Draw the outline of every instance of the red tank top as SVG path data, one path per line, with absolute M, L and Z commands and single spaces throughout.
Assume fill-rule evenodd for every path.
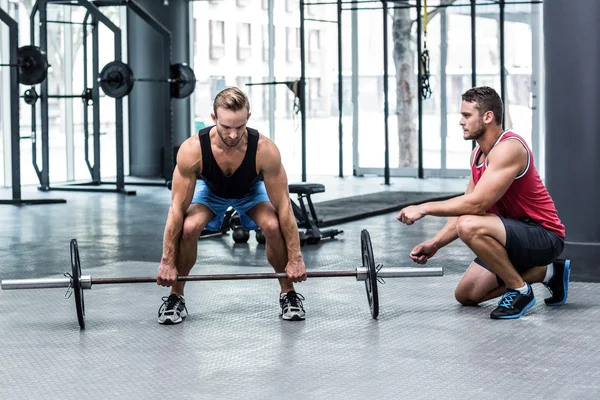
M 565 228 L 558 216 L 554 203 L 542 181 L 534 165 L 533 154 L 523 138 L 509 130 L 502 134 L 492 148 L 501 141 L 508 140 L 519 140 L 526 149 L 529 157 L 526 169 L 521 175 L 517 176 L 507 191 L 487 212 L 498 215 L 519 220 L 530 219 L 549 230 L 564 238 L 565 234 Z M 482 154 L 481 148 L 477 146 L 471 169 L 474 183 L 477 184 L 487 167 L 487 159 L 480 161 L 479 159 Z

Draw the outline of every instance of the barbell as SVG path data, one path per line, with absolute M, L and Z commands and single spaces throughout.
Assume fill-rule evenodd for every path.
M 182 99 L 188 97 L 194 92 L 196 84 L 196 79 L 194 71 L 186 64 L 182 63 L 174 64 L 170 65 L 170 77 L 158 79 L 152 78 L 135 78 L 132 70 L 127 64 L 120 61 L 112 61 L 105 65 L 101 71 L 98 80 L 102 89 L 107 96 L 115 98 L 122 98 L 128 95 L 133 88 L 135 82 L 170 83 L 170 89 L 171 97 Z
M 82 275 L 80 258 L 77 241 L 74 237 L 70 242 L 71 272 L 65 273 L 63 278 L 48 278 L 1 280 L 0 285 L 3 290 L 30 289 L 66 288 L 74 294 L 78 322 L 81 329 L 85 329 L 85 316 L 84 289 L 91 289 L 94 285 L 113 284 L 156 283 L 157 277 L 127 277 L 93 278 L 89 275 Z M 371 315 L 373 319 L 377 319 L 379 312 L 379 305 L 378 280 L 386 278 L 443 276 L 443 267 L 399 267 L 385 268 L 381 265 L 376 266 L 369 232 L 364 228 L 361 232 L 361 245 L 362 265 L 353 270 L 325 271 L 307 271 L 307 278 L 355 277 L 357 281 L 364 281 Z M 223 274 L 179 276 L 176 281 L 205 281 L 228 280 L 263 279 L 283 279 L 288 277 L 285 273 L 250 273 L 246 274 Z
M 48 98 L 81 98 L 83 102 L 87 105 L 92 104 L 92 100 L 93 98 L 92 93 L 92 89 L 88 89 L 83 90 L 82 94 L 63 94 L 65 95 L 52 94 L 45 96 Z M 25 90 L 24 94 L 19 97 L 23 98 L 26 104 L 33 105 L 37 102 L 40 96 L 33 87 L 29 89 Z
M 19 47 L 17 55 L 17 63 L 0 64 L 0 66 L 13 67 L 19 68 L 19 83 L 25 85 L 35 85 L 43 82 L 47 77 L 49 65 L 47 60 L 38 47 L 30 45 Z

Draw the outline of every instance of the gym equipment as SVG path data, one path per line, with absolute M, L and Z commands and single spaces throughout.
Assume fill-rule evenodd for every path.
M 146 78 L 135 78 L 132 70 L 127 64 L 120 61 L 112 61 L 105 65 L 102 69 L 99 75 L 98 80 L 102 89 L 107 96 L 115 98 L 122 98 L 128 95 L 133 88 L 135 82 L 143 82 L 160 83 L 165 82 L 170 84 L 171 94 L 172 97 L 182 99 L 188 97 L 195 91 L 196 81 L 195 73 L 187 64 L 181 63 L 171 65 L 169 78 L 156 79 Z
M 290 194 L 297 194 L 298 205 L 292 200 L 292 206 L 299 228 L 305 229 L 305 232 L 301 232 L 301 243 L 304 242 L 308 244 L 318 244 L 322 238 L 333 238 L 344 231 L 335 229 L 320 230 L 319 225 L 323 222 L 318 217 L 311 199 L 312 194 L 325 192 L 325 186 L 321 184 L 311 183 L 301 183 L 299 184 L 289 184 L 289 190 Z
M 47 98 L 81 98 L 83 102 L 87 105 L 91 104 L 93 99 L 92 90 L 88 88 L 84 90 L 83 94 L 59 95 L 48 95 Z M 23 98 L 26 104 L 33 105 L 37 102 L 40 97 L 40 95 L 36 92 L 34 88 L 29 88 L 31 89 L 27 89 L 21 97 Z
M 16 63 L 0 64 L 0 66 L 16 67 L 19 68 L 19 75 L 18 79 L 20 84 L 27 85 L 34 85 L 42 83 L 47 77 L 49 65 L 47 60 L 38 47 L 31 45 L 23 46 L 18 48 L 18 58 Z
M 307 271 L 307 278 L 355 277 L 359 281 L 364 281 L 371 315 L 374 320 L 379 316 L 379 303 L 377 282 L 379 278 L 422 277 L 443 276 L 443 268 L 439 267 L 431 268 L 406 267 L 384 268 L 380 265 L 376 266 L 369 232 L 365 228 L 361 232 L 361 243 L 362 265 L 353 270 L 327 271 Z M 84 289 L 91 289 L 93 285 L 111 284 L 156 283 L 156 277 L 93 278 L 89 275 L 82 275 L 77 240 L 73 238 L 70 242 L 71 262 L 71 273 L 64 273 L 65 278 L 49 278 L 4 280 L 0 281 L 0 285 L 3 290 L 28 289 L 62 288 L 66 287 L 74 293 L 78 322 L 81 329 L 85 329 Z M 280 279 L 288 277 L 285 273 L 252 273 L 247 274 L 190 275 L 177 277 L 177 281 L 243 280 L 248 279 Z

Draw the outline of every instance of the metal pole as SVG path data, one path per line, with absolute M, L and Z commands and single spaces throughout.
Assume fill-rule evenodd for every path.
M 275 74 L 274 53 L 275 43 L 274 20 L 274 0 L 268 0 L 268 66 L 269 82 L 275 81 Z M 269 95 L 268 100 L 268 116 L 270 131 L 270 139 L 274 141 L 275 139 L 275 119 L 274 115 L 275 105 L 276 87 L 271 84 L 268 88 Z
M 440 45 L 440 95 L 441 99 L 440 110 L 440 116 L 441 152 L 441 166 L 442 174 L 445 175 L 447 168 L 447 143 L 446 139 L 448 134 L 447 86 L 447 73 L 446 69 L 447 65 L 448 45 L 447 46 L 448 36 L 447 10 L 443 9 L 440 13 L 440 38 L 441 36 Z
M 72 286 L 72 277 L 62 278 L 41 278 L 4 280 L 0 281 L 0 287 L 4 290 L 57 288 Z M 272 279 L 288 279 L 287 273 L 249 273 L 247 274 L 214 274 L 181 276 L 177 277 L 177 282 L 204 281 L 245 280 Z M 376 274 L 378 278 L 399 278 L 444 276 L 444 271 L 442 267 L 391 267 L 380 269 Z M 94 285 L 115 284 L 156 283 L 157 277 L 129 277 L 95 278 L 81 275 L 80 282 L 88 282 L 81 285 L 83 289 L 90 288 Z M 320 278 L 353 277 L 360 281 L 366 280 L 368 275 L 368 268 L 362 265 L 354 270 L 326 271 L 307 271 L 307 278 Z
M 423 133 L 422 129 L 423 121 L 423 99 L 421 93 L 422 67 L 421 69 L 420 59 L 422 51 L 422 33 L 423 29 L 422 12 L 422 5 L 421 0 L 417 0 L 417 60 L 419 60 L 418 75 L 417 77 L 418 109 L 418 176 L 419 180 L 424 178 L 423 161 Z
M 42 165 L 41 184 L 40 189 L 45 191 L 50 189 L 49 174 L 49 118 L 48 89 L 48 79 L 45 79 L 41 84 L 40 94 L 41 100 L 41 115 L 42 137 Z M 47 0 L 40 0 L 39 19 L 39 27 L 40 49 L 43 54 L 48 54 L 47 49 L 47 26 L 46 22 L 47 16 Z
M 390 185 L 390 176 L 389 153 L 389 129 L 388 125 L 389 113 L 389 103 L 388 99 L 389 95 L 388 78 L 388 4 L 387 0 L 382 0 L 383 8 L 383 56 L 384 68 L 383 77 L 384 99 L 384 134 L 385 142 L 384 165 L 384 181 L 385 185 Z
M 359 168 L 360 155 L 358 150 L 359 136 L 359 74 L 358 23 L 358 11 L 354 9 L 351 13 L 351 30 L 352 74 L 351 84 L 352 90 L 352 126 L 353 148 L 353 176 L 357 176 L 357 168 Z
M 301 69 L 300 86 L 299 90 L 300 94 L 299 101 L 300 99 L 301 125 L 301 133 L 302 163 L 302 182 L 306 182 L 307 178 L 306 173 L 306 71 L 305 48 L 305 27 L 304 4 L 304 0 L 299 0 L 300 10 L 300 43 Z
M 19 68 L 13 68 L 10 68 L 10 81 L 11 135 L 11 174 L 12 196 L 12 200 L 21 200 L 20 152 L 20 140 L 19 123 L 20 119 L 19 106 Z M 14 64 L 18 63 L 18 23 L 7 13 L 0 8 L 0 19 L 9 27 L 9 63 Z
M 100 129 L 101 131 L 100 118 L 99 83 L 95 78 L 99 76 L 99 20 L 94 14 L 92 17 L 92 50 L 93 54 L 92 59 L 92 76 L 94 77 L 93 81 L 92 94 L 94 99 L 93 108 L 93 147 L 94 159 L 92 179 L 93 183 L 99 185 L 101 182 L 101 162 L 100 153 L 101 149 L 100 138 Z
M 471 63 L 471 83 L 472 87 L 476 87 L 477 83 L 476 84 L 477 78 L 477 74 L 476 69 L 477 71 L 476 52 L 476 0 L 470 0 L 471 18 Z
M 92 179 L 94 180 L 93 169 L 89 161 L 89 112 L 87 102 L 83 109 L 83 123 L 84 145 L 84 159 Z M 89 11 L 87 11 L 83 21 L 83 70 L 84 89 L 88 87 L 88 41 L 87 37 L 88 31 L 88 19 L 90 15 Z M 94 93 L 92 88 L 92 93 L 93 103 L 95 103 Z
M 505 18 L 505 0 L 499 0 L 499 38 L 500 50 L 499 48 L 500 56 L 500 80 L 501 94 L 500 92 L 501 99 L 504 105 L 504 109 L 507 110 L 506 97 L 505 99 L 506 87 L 505 64 L 505 58 L 504 51 L 505 45 L 504 41 L 505 37 L 505 28 L 504 24 Z M 502 126 L 504 127 L 505 122 L 505 118 L 506 112 L 504 112 L 502 116 Z
M 470 0 L 471 18 L 471 66 L 471 86 L 476 88 L 477 84 L 477 68 L 476 45 L 476 0 Z M 472 149 L 476 148 L 476 142 L 474 139 L 472 142 Z
M 341 179 L 344 175 L 343 166 L 343 124 L 342 120 L 343 116 L 343 64 L 342 41 L 342 0 L 337 0 L 337 23 L 338 45 L 338 118 L 339 148 L 339 173 L 338 175 Z
M 62 26 L 64 30 L 63 44 L 64 48 L 64 58 L 65 62 L 62 73 L 63 73 L 65 85 L 64 89 L 66 93 L 73 93 L 73 25 L 69 23 L 73 13 L 72 7 L 66 7 L 63 18 L 69 18 Z M 74 130 L 73 107 L 73 96 L 68 96 L 63 103 L 65 111 L 65 116 L 62 123 L 66 138 L 66 148 L 67 180 L 74 180 L 75 165 L 74 158 Z

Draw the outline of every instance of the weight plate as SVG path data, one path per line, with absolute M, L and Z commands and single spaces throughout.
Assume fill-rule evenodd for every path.
M 18 49 L 19 79 L 19 83 L 25 85 L 35 85 L 43 82 L 47 78 L 48 68 L 48 61 L 37 46 L 27 45 L 29 46 L 23 46 Z
M 134 77 L 131 68 L 125 63 L 118 61 L 112 61 L 104 66 L 100 73 L 99 80 L 100 86 L 107 96 L 120 99 L 128 95 L 134 87 Z
M 32 105 L 36 103 L 39 98 L 39 96 L 33 87 L 32 89 L 27 89 L 24 93 L 23 97 L 26 104 Z
M 186 64 L 179 63 L 171 65 L 170 71 L 171 75 L 171 97 L 181 99 L 186 98 L 194 92 L 196 85 L 196 79 L 194 71 Z
M 363 266 L 367 268 L 367 276 L 365 282 L 366 291 L 372 318 L 377 319 L 379 312 L 378 287 L 377 286 L 377 272 L 375 264 L 371 241 L 369 232 L 364 228 L 361 232 L 361 238 L 362 258 Z
M 75 297 L 75 301 L 78 321 L 81 329 L 85 329 L 85 318 L 84 295 L 81 285 L 81 268 L 77 240 L 73 238 L 70 243 L 72 271 L 72 287 Z

